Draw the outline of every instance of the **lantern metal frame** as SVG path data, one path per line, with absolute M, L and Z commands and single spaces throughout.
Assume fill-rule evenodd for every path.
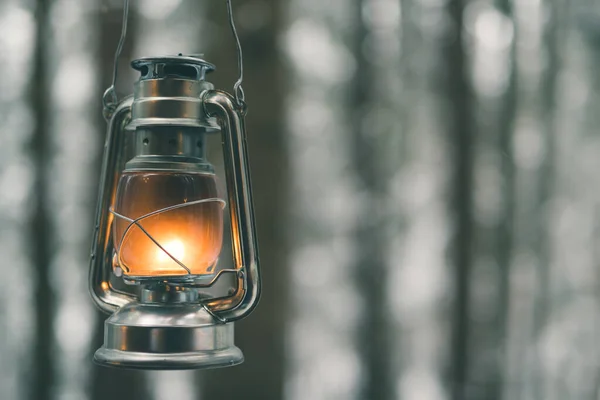
M 213 65 L 196 56 L 178 56 L 145 58 L 133 61 L 131 66 L 143 72 L 136 86 L 135 94 L 118 101 L 114 89 L 117 71 L 115 67 L 112 84 L 104 95 L 104 115 L 109 120 L 104 153 L 90 262 L 89 289 L 95 304 L 103 311 L 112 315 L 105 323 L 104 346 L 95 353 L 95 362 L 106 365 L 127 368 L 164 369 L 208 368 L 234 365 L 243 361 L 243 355 L 233 342 L 233 322 L 245 317 L 253 311 L 259 301 L 261 285 L 245 127 L 246 106 L 242 86 L 243 71 L 241 48 L 233 20 L 231 1 L 227 0 L 230 22 L 238 47 L 238 61 L 240 77 L 234 86 L 235 96 L 213 88 L 205 79 L 206 73 L 214 69 Z M 162 246 L 142 227 L 140 221 L 150 216 L 201 202 L 225 202 L 218 197 L 172 206 L 135 219 L 120 214 L 113 209 L 120 175 L 120 166 L 124 165 L 126 132 L 130 130 L 157 126 L 163 129 L 193 127 L 203 134 L 221 131 L 232 240 L 233 267 L 221 270 L 212 276 L 202 277 L 191 274 L 189 269 Z M 115 275 L 113 256 L 119 251 L 112 239 L 112 225 L 116 218 L 125 218 L 129 223 L 128 230 L 136 225 L 163 251 L 189 273 L 184 275 L 165 277 L 123 277 L 126 283 L 141 285 L 140 295 L 114 287 L 112 280 Z M 159 78 L 151 75 L 144 77 L 147 66 L 159 68 L 170 65 L 181 65 L 196 69 L 197 77 Z M 203 289 L 212 287 L 225 275 L 235 276 L 235 289 L 224 297 L 208 297 Z M 115 57 L 115 66 L 125 37 L 128 4 L 125 0 L 123 31 Z
M 244 123 L 245 110 L 238 109 L 234 98 L 226 92 L 209 90 L 203 94 L 202 103 L 207 117 L 216 117 L 219 125 L 223 127 L 222 137 L 225 157 L 226 182 L 229 201 L 232 232 L 240 240 L 233 240 L 233 253 L 235 268 L 220 271 L 214 279 L 206 285 L 196 284 L 197 287 L 211 287 L 222 274 L 234 273 L 238 274 L 238 287 L 234 296 L 228 296 L 227 299 L 239 296 L 240 289 L 244 291 L 243 301 L 233 310 L 225 312 L 222 302 L 223 298 L 208 302 L 204 305 L 213 312 L 224 322 L 231 322 L 246 316 L 255 305 L 260 291 L 260 280 L 258 274 L 258 258 L 253 213 L 253 207 Z M 112 273 L 112 248 L 109 240 L 113 217 L 112 204 L 116 191 L 119 176 L 114 171 L 119 164 L 123 162 L 121 151 L 125 127 L 131 119 L 132 96 L 122 101 L 116 109 L 111 119 L 106 140 L 100 184 L 99 201 L 96 212 L 96 221 L 91 258 L 90 281 L 90 288 L 93 298 L 100 309 L 107 313 L 111 313 L 135 299 L 132 295 L 111 288 L 110 279 Z

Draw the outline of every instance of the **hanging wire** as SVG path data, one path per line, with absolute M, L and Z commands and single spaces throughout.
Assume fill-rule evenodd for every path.
M 122 25 L 121 34 L 115 54 L 113 66 L 113 76 L 111 85 L 105 92 L 102 99 L 103 103 L 104 111 L 105 116 L 109 118 L 118 103 L 118 97 L 116 93 L 115 87 L 118 75 L 118 61 L 123 49 L 124 44 L 126 39 L 127 31 L 129 8 L 129 4 L 130 0 L 124 0 L 123 18 Z
M 230 27 L 233 35 L 236 42 L 237 56 L 237 60 L 239 73 L 239 77 L 234 86 L 234 91 L 235 97 L 239 107 L 243 109 L 245 108 L 245 96 L 244 91 L 242 86 L 244 69 L 243 68 L 243 55 L 242 48 L 239 36 L 235 25 L 232 4 L 231 0 L 227 0 L 227 7 Z
M 118 103 L 118 98 L 115 87 L 117 82 L 118 74 L 118 61 L 123 49 L 126 38 L 128 21 L 129 7 L 130 0 L 124 0 L 123 17 L 121 34 L 115 54 L 113 66 L 113 76 L 111 86 L 104 92 L 103 99 L 104 115 L 108 120 L 111 116 Z M 232 4 L 232 0 L 226 0 L 228 14 L 229 24 L 236 43 L 237 57 L 239 76 L 233 87 L 235 98 L 238 105 L 241 109 L 245 109 L 245 94 L 242 85 L 244 76 L 243 59 L 243 52 L 239 36 L 235 24 Z

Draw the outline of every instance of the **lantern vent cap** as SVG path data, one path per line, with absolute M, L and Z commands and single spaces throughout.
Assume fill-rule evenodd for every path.
M 203 54 L 191 55 L 185 55 L 181 54 L 174 56 L 145 57 L 137 59 L 130 63 L 133 68 L 141 73 L 140 81 L 153 79 L 178 78 L 201 81 L 205 79 L 207 73 L 214 71 L 216 69 L 215 65 L 208 62 L 202 58 Z

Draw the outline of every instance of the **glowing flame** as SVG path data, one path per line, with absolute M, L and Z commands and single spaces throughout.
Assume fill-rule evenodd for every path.
M 182 263 L 184 261 L 185 251 L 185 247 L 181 240 L 176 239 L 168 242 L 164 244 L 161 244 L 168 253 Z M 156 253 L 156 257 L 157 261 L 163 263 L 168 262 L 172 262 L 172 260 L 167 253 L 157 246 Z

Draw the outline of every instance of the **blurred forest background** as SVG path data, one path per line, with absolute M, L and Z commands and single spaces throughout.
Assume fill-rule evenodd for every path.
M 0 0 L 0 52 L 3 70 L 0 85 L 0 360 L 0 397 L 4 400 L 271 400 L 555 400 L 600 399 L 600 252 L 595 245 L 600 235 L 600 190 L 596 185 L 600 162 L 600 1 L 591 0 L 233 0 L 245 54 L 249 141 L 265 293 L 254 315 L 237 324 L 236 339 L 247 358 L 242 366 L 214 371 L 140 372 L 94 367 L 91 353 L 101 345 L 103 316 L 96 311 L 87 293 L 88 258 L 105 126 L 99 101 L 111 78 L 111 66 L 121 24 L 122 0 Z M 223 0 L 133 0 L 127 42 L 120 67 L 119 92 L 128 94 L 136 77 L 127 63 L 140 56 L 203 52 L 219 69 L 209 80 L 230 91 L 236 75 L 235 53 Z

